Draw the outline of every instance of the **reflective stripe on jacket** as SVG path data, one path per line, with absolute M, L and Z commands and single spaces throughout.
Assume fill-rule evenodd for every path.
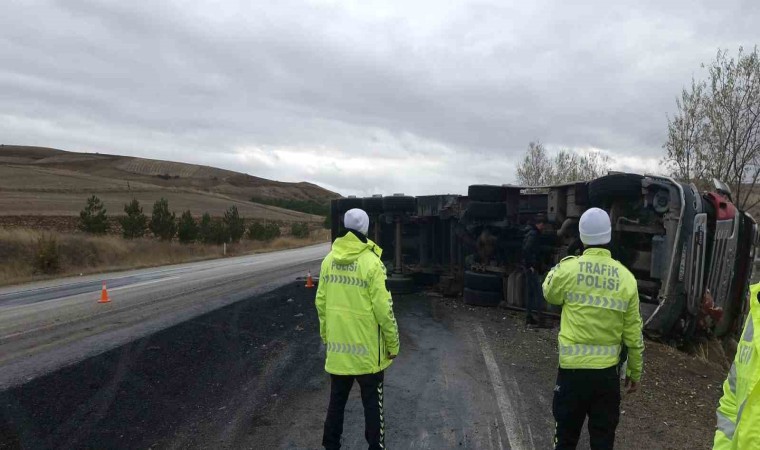
M 399 338 L 397 325 L 392 306 L 392 298 L 386 287 L 386 269 L 380 259 L 382 250 L 370 240 L 365 244 L 350 231 L 346 236 L 336 239 L 329 254 L 322 263 L 315 302 L 320 322 L 320 335 L 326 347 L 325 371 L 337 375 L 358 375 L 376 373 L 385 369 L 392 363 L 387 354 L 396 355 L 399 351 Z
M 618 363 L 622 342 L 628 347 L 628 367 L 626 375 L 636 382 L 640 380 L 643 365 L 642 356 L 644 347 L 637 284 L 634 276 L 620 263 L 612 258 L 609 250 L 594 248 L 585 251 L 581 257 L 566 257 L 549 272 L 543 284 L 544 295 L 548 303 L 562 306 L 561 321 L 559 336 L 559 363 L 561 368 L 572 369 L 599 369 L 611 367 Z
M 758 304 L 758 292 L 760 292 L 760 283 L 750 286 L 749 300 L 750 304 L 750 312 L 737 348 L 736 355 L 726 380 L 723 385 L 723 394 L 717 410 L 717 428 L 714 439 L 714 449 L 718 450 L 741 449 L 760 449 L 760 359 L 757 354 L 760 349 L 760 304 Z

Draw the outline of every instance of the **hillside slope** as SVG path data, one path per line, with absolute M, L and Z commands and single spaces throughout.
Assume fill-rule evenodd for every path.
M 236 172 L 198 165 L 121 156 L 69 152 L 48 148 L 0 145 L 0 216 L 77 216 L 84 204 L 86 197 L 93 194 L 101 198 L 111 214 L 120 214 L 124 204 L 136 197 L 148 211 L 154 201 L 162 197 L 167 198 L 173 211 L 189 210 L 197 215 L 207 212 L 215 216 L 221 215 L 231 204 L 235 204 L 243 217 L 284 221 L 322 220 L 315 216 L 251 202 L 251 198 L 323 201 L 340 196 L 311 183 L 290 183 L 274 181 Z

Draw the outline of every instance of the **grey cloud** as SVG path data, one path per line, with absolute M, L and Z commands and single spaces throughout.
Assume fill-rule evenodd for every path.
M 345 192 L 463 190 L 470 181 L 512 182 L 515 162 L 530 140 L 539 139 L 555 147 L 592 147 L 659 158 L 668 114 L 674 110 L 674 98 L 703 62 L 712 59 L 718 47 L 752 46 L 760 13 L 748 1 L 723 2 L 717 11 L 707 2 L 592 2 L 571 5 L 560 2 L 454 4 L 445 10 L 438 2 L 363 3 L 345 8 L 330 2 L 135 2 L 64 0 L 6 3 L 0 16 L 0 59 L 11 62 L 0 69 L 0 100 L 4 104 L 0 135 L 3 141 L 186 160 L 240 169 L 241 160 L 249 173 L 281 179 L 301 177 Z M 277 148 L 301 152 L 306 156 L 331 155 L 324 168 L 291 170 L 239 158 L 246 147 L 276 155 Z M 387 174 L 358 169 L 339 160 L 356 158 L 388 168 Z M 398 169 L 431 159 L 441 163 L 420 173 Z

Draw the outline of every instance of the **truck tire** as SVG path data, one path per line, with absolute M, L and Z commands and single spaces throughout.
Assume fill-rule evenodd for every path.
M 411 213 L 416 211 L 416 198 L 409 196 L 391 196 L 387 197 L 382 197 L 382 203 L 384 212 Z
M 416 290 L 416 286 L 413 279 L 406 277 L 397 277 L 391 276 L 386 279 L 386 289 L 393 294 L 407 294 L 412 293 Z
M 602 207 L 606 206 L 614 199 L 636 199 L 640 197 L 642 192 L 642 187 L 641 182 L 644 177 L 642 175 L 622 173 L 620 174 L 612 174 L 593 180 L 588 183 L 588 189 L 589 201 L 591 206 Z
M 482 291 L 491 292 L 497 292 L 501 293 L 503 289 L 503 279 L 500 274 L 488 273 L 481 273 L 469 271 L 466 271 L 464 275 L 464 284 L 466 288 Z
M 465 213 L 466 217 L 471 219 L 494 220 L 503 220 L 506 216 L 506 203 L 500 203 L 485 202 L 475 201 L 471 201 L 469 204 Z
M 383 197 L 368 197 L 363 199 L 362 204 L 362 209 L 369 214 L 372 213 L 383 213 Z
M 468 196 L 471 201 L 490 202 L 503 202 L 506 200 L 507 192 L 506 188 L 501 186 L 487 185 L 471 185 L 468 189 Z
M 349 210 L 356 208 L 362 208 L 362 198 L 342 198 L 337 200 L 337 204 L 339 213 L 343 214 Z
M 475 306 L 481 306 L 494 307 L 499 305 L 502 300 L 503 294 L 500 292 L 489 292 L 476 290 L 468 288 L 464 289 L 463 299 L 465 304 Z

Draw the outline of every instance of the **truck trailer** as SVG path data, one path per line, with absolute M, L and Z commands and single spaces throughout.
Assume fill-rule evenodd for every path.
M 388 270 L 388 288 L 399 295 L 426 286 L 436 286 L 446 295 L 461 295 L 466 304 L 521 309 L 525 306 L 522 244 L 526 226 L 537 219 L 547 224 L 541 233 L 541 265 L 544 273 L 566 256 L 582 251 L 578 230 L 579 218 L 587 208 L 600 207 L 609 213 L 612 224 L 611 253 L 635 275 L 638 285 L 641 311 L 646 334 L 655 339 L 689 338 L 706 332 L 720 337 L 738 333 L 748 312 L 747 294 L 758 240 L 757 224 L 751 216 L 734 205 L 729 187 L 716 180 L 713 189 L 701 193 L 694 184 L 680 182 L 670 177 L 627 173 L 612 173 L 594 180 L 539 187 L 504 185 L 472 185 L 466 195 L 436 195 L 415 197 L 403 195 L 341 198 L 331 202 L 332 240 L 343 234 L 342 215 L 351 208 L 363 208 L 370 216 L 369 236 L 384 249 L 383 260 Z M 547 314 L 559 313 L 559 309 L 546 304 Z

